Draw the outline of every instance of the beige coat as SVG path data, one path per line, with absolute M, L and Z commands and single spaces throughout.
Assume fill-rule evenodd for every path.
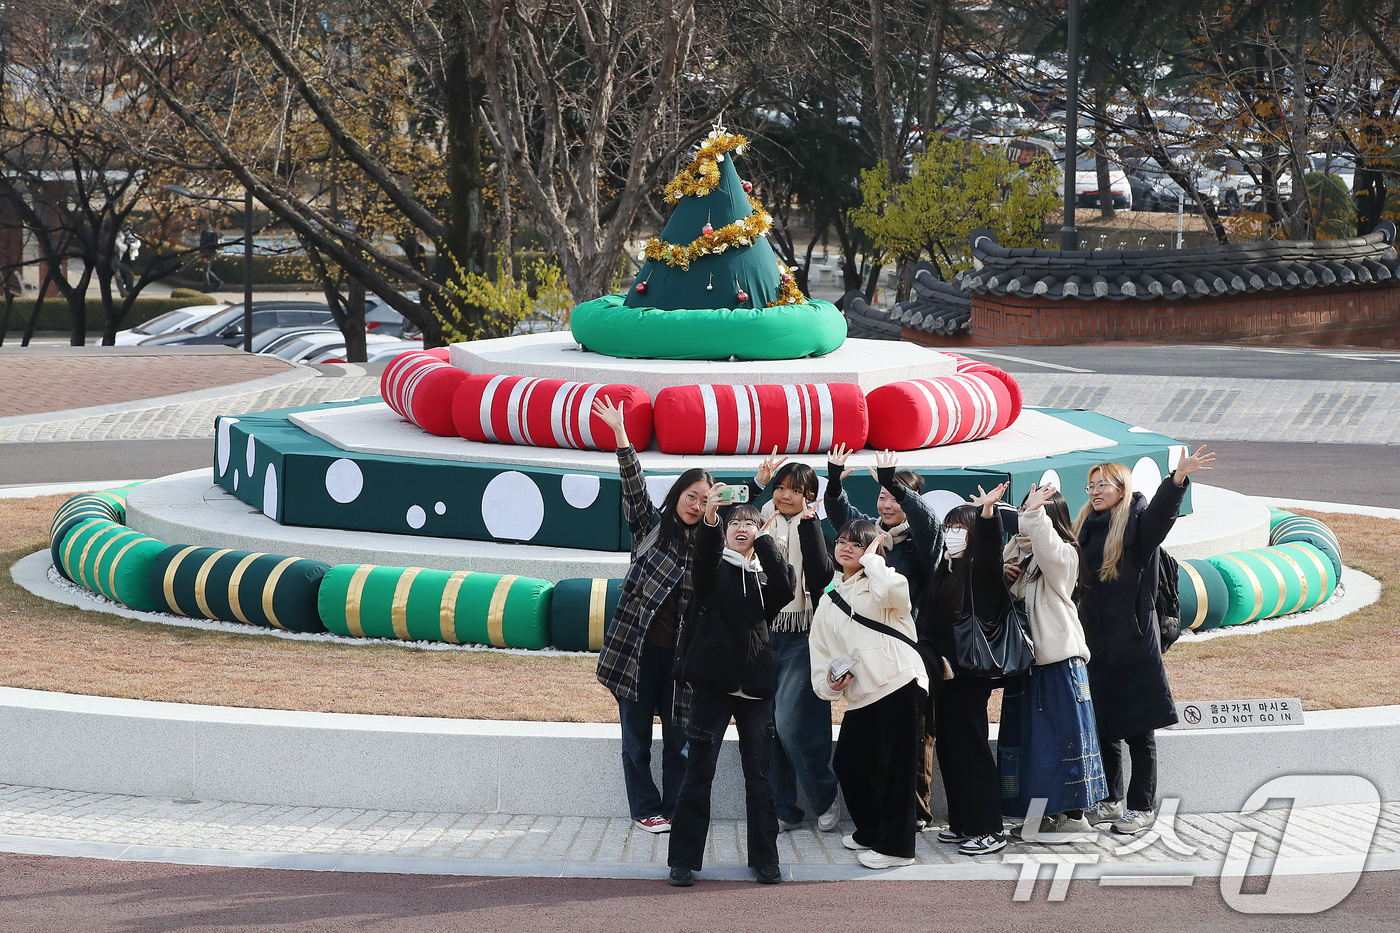
M 1089 660 L 1089 650 L 1072 596 L 1079 572 L 1079 557 L 1075 548 L 1059 536 L 1043 508 L 1020 513 L 1019 521 L 1020 533 L 1008 543 L 1005 553 L 1006 560 L 1019 560 L 1024 554 L 1024 546 L 1028 543 L 1034 559 L 1030 573 L 1020 576 L 1011 587 L 1014 596 L 1024 598 L 1030 623 L 1036 665 L 1047 665 L 1073 657 Z
M 916 680 L 926 692 L 930 687 L 922 658 L 913 647 L 859 623 L 836 607 L 830 597 L 824 595 L 813 620 L 809 641 L 813 690 L 823 699 L 834 700 L 844 696 L 849 710 L 868 706 Z M 842 581 L 839 570 L 835 589 L 855 612 L 882 623 L 916 641 L 918 637 L 911 614 L 908 581 L 877 555 L 862 557 L 862 570 Z M 827 678 L 831 660 L 844 654 L 854 659 L 853 679 L 843 692 L 832 691 Z

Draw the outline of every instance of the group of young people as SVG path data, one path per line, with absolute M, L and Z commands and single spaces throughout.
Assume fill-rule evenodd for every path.
M 874 472 L 881 488 L 873 516 L 854 508 L 843 486 L 850 451 L 838 445 L 828 456 L 824 509 L 837 537 L 829 544 L 817 514 L 818 478 L 812 467 L 772 454 L 749 483 L 751 503 L 701 469 L 686 470 L 655 507 L 617 405 L 599 398 L 593 412 L 615 432 L 625 515 L 633 541 L 631 561 L 598 661 L 598 678 L 619 701 L 624 779 L 632 818 L 646 832 L 669 832 L 669 884 L 689 887 L 703 864 L 713 780 L 725 730 L 735 722 L 745 786 L 748 860 L 760 883 L 779 883 L 778 833 L 802 825 L 799 784 L 822 832 L 839 829 L 842 798 L 854 830 L 841 839 L 863 865 L 879 869 L 913 863 L 916 833 L 933 825 L 931 790 L 935 758 L 945 790 L 949 825 L 937 838 L 971 856 L 999 851 L 1007 842 L 1004 817 L 1020 818 L 1022 839 L 1054 844 L 1100 827 L 1135 835 L 1153 822 L 1156 788 L 1155 730 L 1176 721 L 1155 620 L 1157 552 L 1174 521 L 1190 477 L 1215 459 L 1203 448 L 1185 455 L 1149 500 L 1132 488 L 1132 472 L 1118 463 L 1099 464 L 1089 474 L 1088 503 L 1074 521 L 1059 490 L 1034 485 L 1018 510 L 999 506 L 1005 483 L 938 517 L 922 496 L 922 476 L 899 469 L 894 453 L 880 452 Z M 996 680 L 959 667 L 954 621 L 970 612 L 995 616 L 1010 600 L 1023 600 L 1036 662 L 1025 675 Z M 988 744 L 989 700 L 1004 687 L 997 755 Z M 651 778 L 652 728 L 656 715 L 662 723 L 662 787 Z M 842 698 L 846 709 L 833 754 L 831 703 Z M 1132 768 L 1125 791 L 1123 742 Z

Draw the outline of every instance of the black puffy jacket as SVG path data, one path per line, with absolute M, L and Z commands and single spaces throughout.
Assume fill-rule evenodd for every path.
M 678 680 L 729 694 L 738 691 L 756 699 L 772 696 L 775 678 L 768 624 L 795 595 L 795 581 L 790 565 L 784 560 L 772 538 L 764 534 L 754 543 L 762 574 L 723 561 L 723 525 L 709 526 L 702 521 L 697 530 L 694 564 L 694 596 L 678 637 L 675 674 Z

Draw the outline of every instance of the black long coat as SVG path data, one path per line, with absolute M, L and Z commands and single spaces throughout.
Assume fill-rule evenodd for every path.
M 1169 474 L 1148 502 L 1141 493 L 1134 493 L 1117 579 L 1103 582 L 1098 578 L 1111 512 L 1092 512 L 1078 536 L 1083 552 L 1085 586 L 1080 598 L 1079 614 L 1091 655 L 1087 668 L 1100 739 L 1115 740 L 1152 731 L 1178 722 L 1161 654 L 1159 628 L 1154 604 L 1159 561 L 1157 550 L 1175 522 L 1186 486 L 1177 487 Z

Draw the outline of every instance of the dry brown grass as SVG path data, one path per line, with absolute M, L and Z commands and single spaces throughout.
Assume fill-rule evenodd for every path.
M 34 597 L 13 583 L 7 570 L 16 560 L 46 545 L 49 520 L 66 496 L 0 501 L 0 569 L 0 685 L 33 689 L 212 705 L 461 718 L 586 722 L 616 722 L 616 702 L 596 681 L 591 657 L 529 657 L 479 652 L 428 652 L 383 645 L 351 646 L 182 629 L 74 609 Z M 1321 517 L 1339 534 L 1347 562 L 1382 581 L 1381 601 L 1336 622 L 1176 647 L 1166 657 L 1174 691 L 1179 700 L 1301 696 L 1307 710 L 1400 703 L 1400 531 L 1400 522 L 1330 514 Z

